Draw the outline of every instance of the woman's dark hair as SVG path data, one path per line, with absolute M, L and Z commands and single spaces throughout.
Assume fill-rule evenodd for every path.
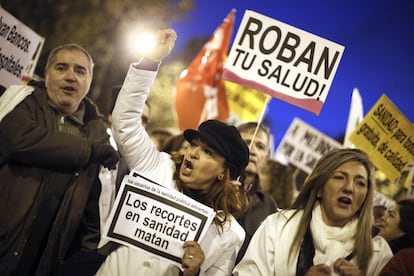
M 399 228 L 407 235 L 410 240 L 414 243 L 414 199 L 406 199 L 398 201 L 398 205 L 400 206 L 399 212 L 400 218 Z
M 171 154 L 173 152 L 180 150 L 180 149 L 182 145 L 186 140 L 182 132 L 169 138 L 162 148 L 160 150 Z

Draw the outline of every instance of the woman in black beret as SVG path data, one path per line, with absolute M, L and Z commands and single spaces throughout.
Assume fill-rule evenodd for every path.
M 141 114 L 151 85 L 156 75 L 160 61 L 170 52 L 174 45 L 176 35 L 172 29 L 160 31 L 160 39 L 157 50 L 139 62 L 131 65 L 113 111 L 113 132 L 118 148 L 131 170 L 161 185 L 173 188 L 202 203 L 214 209 L 216 215 L 205 236 L 200 242 L 187 241 L 183 242 L 183 253 L 180 267 L 154 254 L 144 251 L 122 246 L 110 254 L 98 271 L 98 275 L 230 275 L 236 259 L 237 254 L 243 242 L 245 235 L 243 228 L 235 220 L 234 216 L 242 212 L 245 204 L 237 188 L 231 181 L 239 176 L 248 162 L 249 151 L 236 128 L 215 120 L 208 120 L 199 125 L 198 129 L 188 129 L 184 131 L 184 137 L 190 144 L 184 155 L 171 155 L 158 151 L 152 142 L 141 122 Z

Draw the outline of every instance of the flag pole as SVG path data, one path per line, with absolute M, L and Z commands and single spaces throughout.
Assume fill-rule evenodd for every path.
M 249 147 L 249 151 L 250 150 L 253 144 L 259 128 L 262 122 L 267 109 L 268 103 L 270 102 L 271 98 L 272 97 L 267 97 L 267 98 L 263 107 L 262 111 L 258 120 L 256 128 L 251 140 Z
M 262 122 L 267 109 L 268 103 L 269 103 L 271 99 L 270 95 L 266 100 L 261 113 L 258 120 L 257 125 L 256 127 L 250 143 L 249 146 L 249 150 L 251 150 L 253 144 L 258 131 L 259 127 L 260 126 Z M 236 182 L 240 183 L 240 178 L 241 176 L 239 175 L 236 180 Z

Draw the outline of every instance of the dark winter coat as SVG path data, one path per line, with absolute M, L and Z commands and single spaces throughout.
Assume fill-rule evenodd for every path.
M 239 252 L 236 260 L 236 264 L 241 260 L 244 255 L 246 251 L 250 241 L 257 229 L 267 216 L 276 212 L 277 212 L 277 204 L 271 196 L 271 195 L 263 191 L 261 187 L 260 182 L 259 176 L 256 176 L 254 182 L 249 190 L 247 194 L 249 198 L 249 207 L 237 220 L 246 232 L 246 236 L 243 244 Z
M 108 139 L 106 123 L 94 104 L 86 98 L 83 101 L 85 105 L 84 127 L 86 128 L 88 139 L 64 133 L 58 131 L 58 126 L 55 112 L 48 102 L 47 94 L 44 88 L 36 88 L 36 90 L 13 109 L 0 123 L 0 155 L 3 162 L 0 166 L 0 275 L 7 275 L 16 269 L 27 241 L 33 221 L 41 214 L 38 213 L 40 203 L 48 200 L 48 194 L 44 189 L 46 180 L 49 174 L 57 172 L 71 175 L 73 180 L 64 193 L 61 201 L 44 251 L 38 264 L 37 275 L 48 275 L 58 263 L 63 261 L 69 249 L 73 244 L 74 237 L 79 234 L 79 230 L 88 229 L 89 236 L 81 235 L 79 245 L 95 248 L 99 239 L 99 221 L 97 200 L 99 195 L 100 187 L 98 178 L 99 166 L 88 162 L 91 152 L 89 141 L 96 139 Z

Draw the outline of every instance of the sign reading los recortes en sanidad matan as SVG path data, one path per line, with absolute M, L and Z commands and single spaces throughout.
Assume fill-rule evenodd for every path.
M 355 146 L 367 152 L 375 166 L 387 176 L 391 181 L 395 181 L 400 177 L 403 172 L 411 163 L 414 159 L 414 126 L 399 110 L 390 100 L 386 95 L 382 95 L 380 98 L 353 132 L 350 136 L 349 139 Z
M 344 47 L 338 44 L 297 28 L 255 12 L 247 10 L 244 15 L 233 43 L 223 72 L 223 79 L 242 84 L 309 111 L 315 114 L 319 115 L 326 98 L 343 53 Z
M 182 244 L 187 240 L 201 241 L 208 229 L 215 215 L 213 209 L 177 191 L 158 184 L 142 176 L 133 171 L 133 175 L 126 175 L 123 180 L 112 210 L 104 231 L 104 238 L 132 247 L 138 250 L 143 250 L 150 254 L 154 254 L 176 265 L 181 266 L 181 259 L 184 253 Z
M 21 84 L 23 77 L 32 77 L 44 42 L 44 38 L 40 36 L 1 7 L 0 8 L 0 85 L 6 87 L 6 88 L 14 84 Z

